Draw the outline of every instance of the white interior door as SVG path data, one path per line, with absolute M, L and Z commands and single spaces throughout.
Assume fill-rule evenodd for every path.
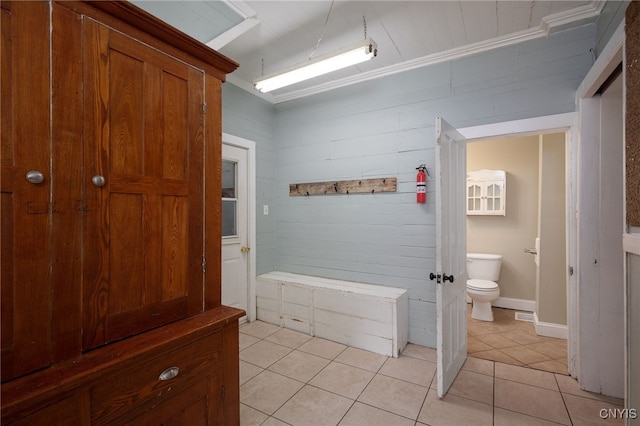
M 248 150 L 237 146 L 223 144 L 222 185 L 222 304 L 242 309 L 248 312 L 248 306 L 249 284 L 248 279 L 249 259 L 248 232 Z
M 436 121 L 436 260 L 436 272 L 430 276 L 436 280 L 437 320 L 437 390 L 439 398 L 444 396 L 457 375 L 467 356 L 466 321 L 466 218 L 465 193 L 466 171 L 466 139 L 445 121 L 438 117 Z

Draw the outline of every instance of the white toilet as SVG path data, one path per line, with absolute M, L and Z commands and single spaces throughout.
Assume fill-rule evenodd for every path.
M 475 319 L 486 321 L 493 321 L 494 319 L 491 307 L 491 302 L 498 298 L 500 294 L 500 290 L 496 281 L 499 279 L 502 259 L 502 255 L 482 253 L 467 253 L 467 266 L 468 278 L 466 287 L 468 296 L 472 299 L 473 306 L 471 316 Z

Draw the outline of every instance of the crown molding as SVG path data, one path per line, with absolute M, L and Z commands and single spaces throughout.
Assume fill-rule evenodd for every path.
M 606 2 L 605 0 L 595 0 L 589 4 L 566 11 L 546 16 L 538 27 L 475 43 L 444 51 L 352 76 L 302 89 L 279 94 L 261 94 L 254 89 L 253 85 L 231 75 L 226 78 L 231 83 L 249 91 L 253 94 L 274 104 L 290 101 L 336 89 L 354 84 L 440 63 L 496 49 L 547 36 L 555 32 L 561 31 L 577 24 L 581 25 L 595 21 L 600 14 Z
M 542 20 L 541 27 L 548 34 L 555 32 L 561 31 L 570 27 L 588 23 L 596 19 L 602 11 L 606 2 L 605 0 L 594 0 L 589 4 L 573 8 L 569 10 L 546 16 Z
M 539 28 L 532 30 L 528 30 L 518 33 L 514 33 L 507 36 L 463 46 L 461 47 L 418 58 L 345 78 L 303 89 L 298 90 L 278 95 L 274 95 L 273 100 L 276 104 L 316 94 L 361 82 L 379 78 L 456 59 L 483 52 L 519 43 L 523 41 L 535 39 L 546 35 L 545 31 Z

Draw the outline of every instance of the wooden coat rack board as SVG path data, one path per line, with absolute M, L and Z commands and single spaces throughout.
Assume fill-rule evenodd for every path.
M 388 177 L 386 178 L 362 179 L 337 181 L 317 182 L 290 184 L 289 195 L 294 196 L 328 195 L 337 194 L 371 193 L 388 192 L 396 192 L 396 183 L 397 179 L 394 177 Z

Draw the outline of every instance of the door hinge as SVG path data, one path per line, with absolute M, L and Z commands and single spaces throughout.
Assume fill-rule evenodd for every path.
M 205 114 L 207 113 L 207 105 L 208 104 L 204 103 L 202 105 L 202 113 Z
M 569 275 L 572 276 L 573 276 L 574 272 L 574 270 L 573 266 L 569 266 Z
M 202 268 L 202 272 L 206 272 L 206 260 L 203 256 L 202 260 L 202 264 L 201 262 Z

